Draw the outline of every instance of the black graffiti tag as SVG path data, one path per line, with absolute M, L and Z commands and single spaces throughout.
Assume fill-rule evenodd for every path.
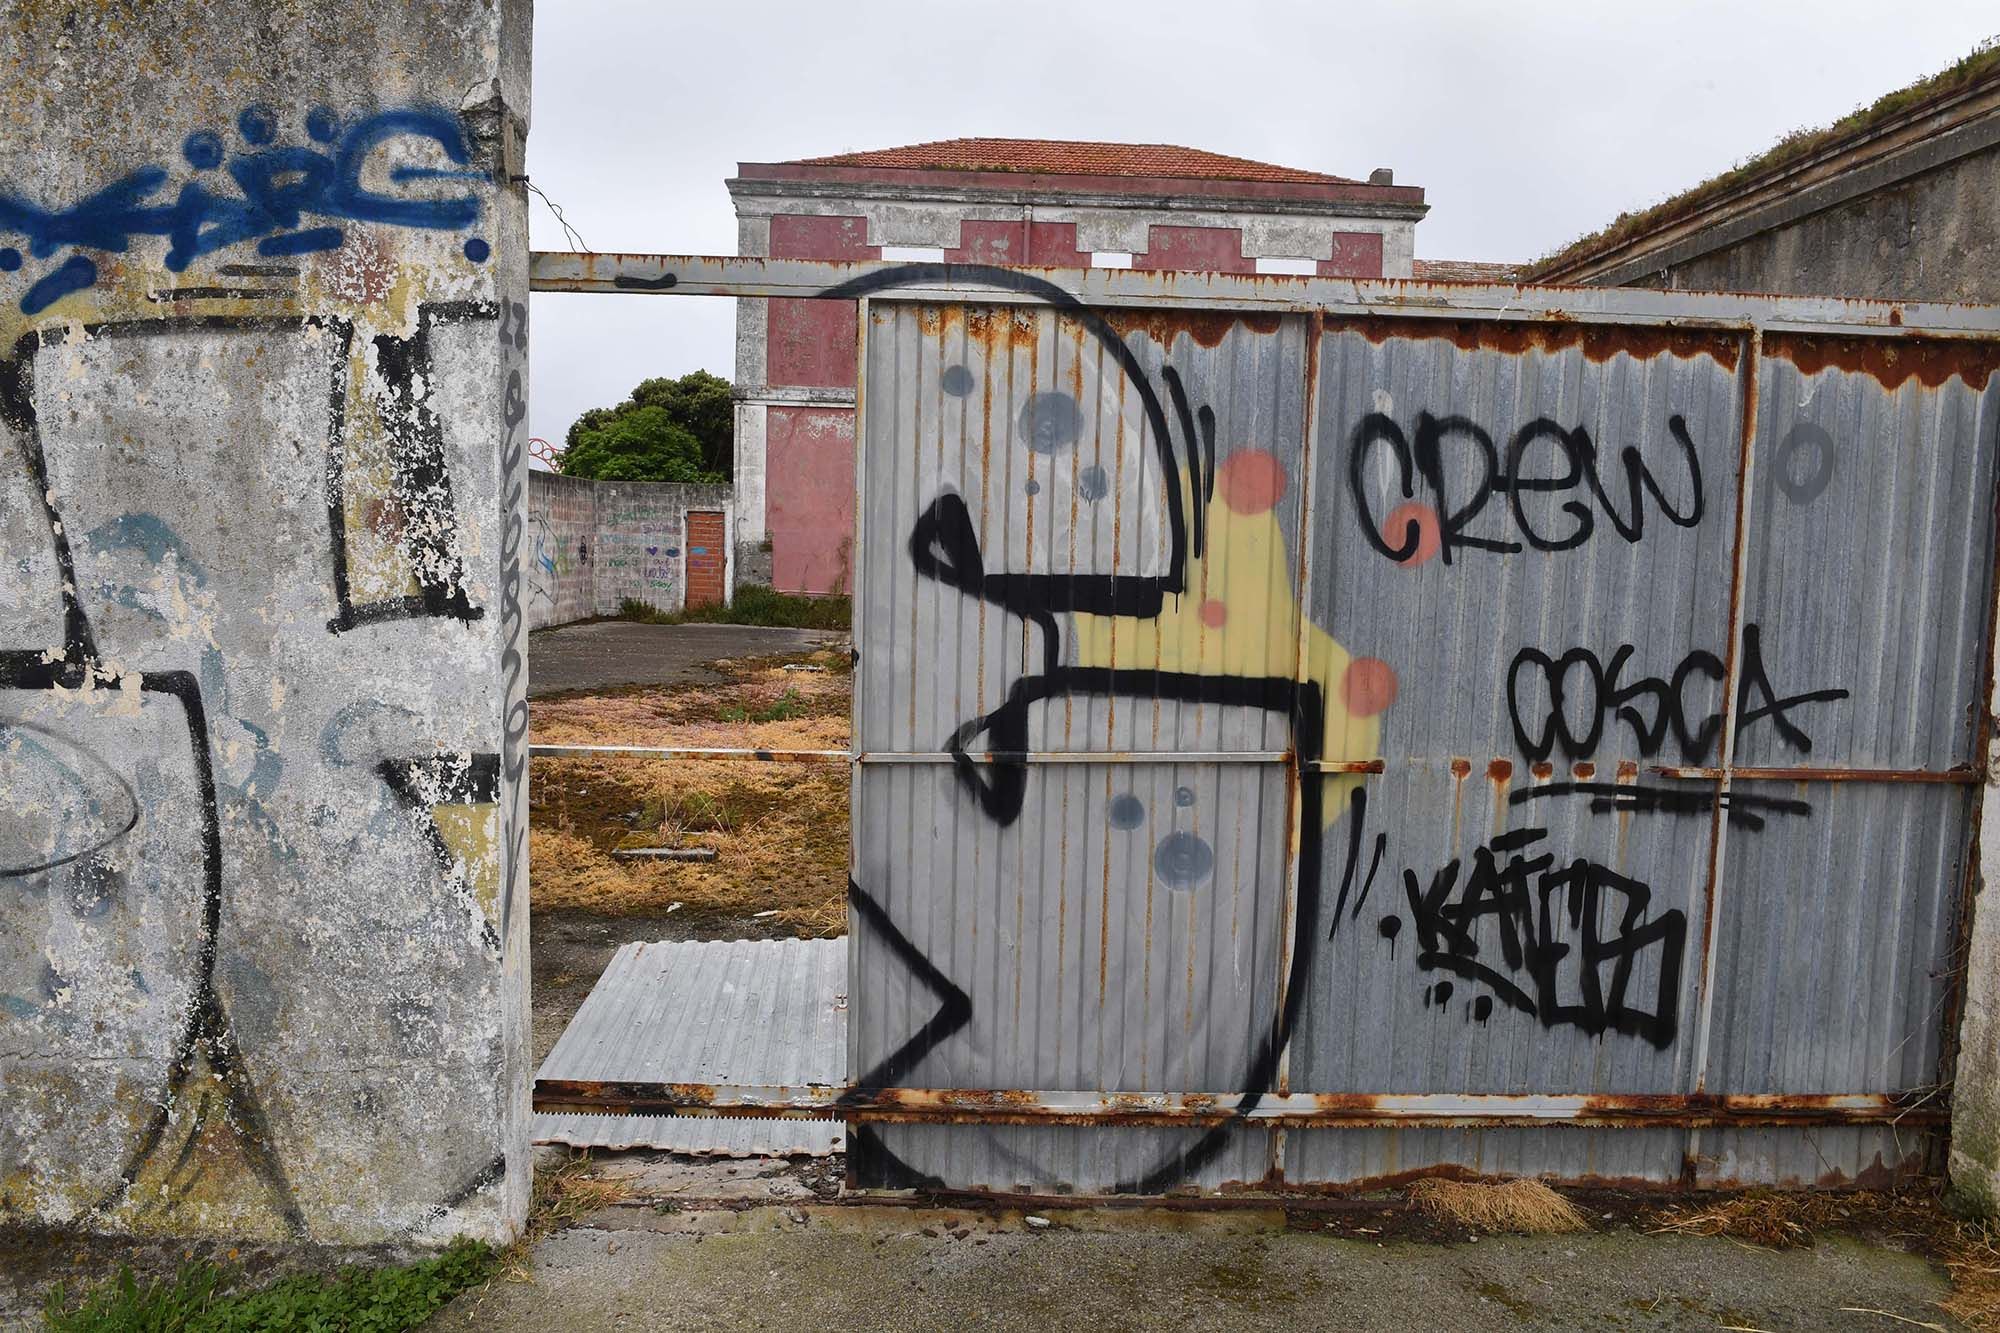
M 1629 643 L 1616 648 L 1607 664 L 1586 648 L 1571 648 L 1557 658 L 1528 646 L 1514 656 L 1507 675 L 1507 702 L 1516 743 L 1529 760 L 1548 759 L 1559 747 L 1567 759 L 1585 758 L 1595 752 L 1610 721 L 1628 726 L 1641 756 L 1650 757 L 1661 751 L 1671 731 L 1685 762 L 1705 762 L 1724 724 L 1720 711 L 1691 712 L 1688 699 L 1690 684 L 1705 679 L 1719 685 L 1727 675 L 1723 660 L 1701 649 L 1684 656 L 1667 678 L 1649 677 L 1627 682 L 1624 676 L 1636 650 Z M 1743 660 L 1736 701 L 1737 736 L 1754 724 L 1768 719 L 1786 741 L 1804 754 L 1812 750 L 1812 737 L 1789 715 L 1801 706 L 1847 699 L 1849 691 L 1833 687 L 1780 697 L 1772 685 L 1763 659 L 1760 626 L 1751 623 L 1743 629 Z
M 1423 886 L 1414 870 L 1404 871 L 1405 891 L 1418 942 L 1417 966 L 1427 971 L 1443 971 L 1485 987 L 1500 1003 L 1537 1019 L 1545 1029 L 1568 1024 L 1594 1036 L 1609 1032 L 1638 1037 L 1663 1050 L 1675 1041 L 1686 926 L 1685 912 L 1671 909 L 1648 918 L 1652 894 L 1648 885 L 1581 858 L 1559 866 L 1553 853 L 1534 850 L 1548 830 L 1527 828 L 1507 831 L 1474 852 L 1471 872 L 1460 886 L 1461 860 L 1453 859 Z M 1639 960 L 1651 952 L 1657 959 L 1650 996 L 1634 993 Z M 1392 918 L 1385 918 L 1382 934 L 1393 939 Z M 1614 921 L 1608 934 L 1600 924 L 1607 911 Z M 1482 927 L 1492 922 L 1490 937 L 1482 941 Z
M 1515 554 L 1523 549 L 1521 541 L 1469 534 L 1466 530 L 1496 493 L 1508 493 L 1513 525 L 1532 549 L 1554 552 L 1581 546 L 1595 531 L 1596 512 L 1575 498 L 1560 505 L 1573 524 L 1566 533 L 1542 532 L 1534 526 L 1522 501 L 1524 494 L 1570 492 L 1583 486 L 1623 540 L 1636 544 L 1644 535 L 1646 508 L 1640 492 L 1649 492 L 1662 517 L 1679 528 L 1699 525 L 1705 510 L 1700 461 L 1683 415 L 1672 415 L 1666 424 L 1686 466 L 1689 498 L 1685 512 L 1676 508 L 1636 446 L 1628 445 L 1618 453 L 1626 484 L 1623 514 L 1607 489 L 1598 447 L 1582 424 L 1570 429 L 1545 416 L 1531 421 L 1516 431 L 1503 456 L 1489 431 L 1467 416 L 1437 416 L 1425 410 L 1418 415 L 1413 443 L 1394 419 L 1378 411 L 1364 416 L 1350 436 L 1349 480 L 1363 535 L 1377 552 L 1399 563 L 1416 557 L 1425 537 L 1418 522 L 1407 521 L 1401 533 L 1384 532 L 1384 519 L 1372 512 L 1366 486 L 1366 465 L 1377 447 L 1389 448 L 1403 497 L 1414 498 L 1419 478 L 1435 502 L 1439 531 L 1438 554 L 1447 566 L 1461 548 Z M 1476 480 L 1469 494 L 1454 494 L 1445 467 L 1448 451 L 1471 451 Z M 1531 448 L 1552 450 L 1564 467 L 1547 475 L 1531 475 L 1525 467 Z

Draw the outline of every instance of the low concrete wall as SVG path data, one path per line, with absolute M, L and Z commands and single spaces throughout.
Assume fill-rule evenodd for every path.
M 531 12 L 526 0 L 106 5 L 53 1 L 7 7 L 0 24 L 0 193 L 21 202 L 0 225 L 0 1104 L 0 1222 L 131 1232 L 367 1243 L 513 1234 L 528 1197 L 526 674 L 521 560 L 526 518 L 527 232 L 523 164 Z
M 531 473 L 529 492 L 531 556 L 528 567 L 528 624 L 533 630 L 618 611 L 625 600 L 635 600 L 670 613 L 684 608 L 686 572 L 686 516 L 689 510 L 720 510 L 733 523 L 732 491 L 729 486 L 595 481 L 549 473 Z

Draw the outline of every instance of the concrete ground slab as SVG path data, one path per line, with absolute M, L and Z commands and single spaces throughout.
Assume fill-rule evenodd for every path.
M 567 692 L 610 689 L 622 686 L 672 684 L 712 679 L 708 664 L 723 659 L 807 653 L 842 641 L 845 636 L 829 631 L 713 624 L 658 625 L 624 621 L 598 621 L 539 631 L 530 636 L 529 667 L 531 697 Z
M 713 1230 L 714 1220 L 666 1213 L 660 1229 L 579 1227 L 556 1234 L 536 1248 L 529 1283 L 495 1283 L 456 1302 L 432 1323 L 439 1330 L 660 1329 L 1088 1330 L 1097 1333 L 1276 1328 L 1295 1330 L 1633 1329 L 1869 1330 L 1958 1327 L 1933 1306 L 1947 1293 L 1943 1279 L 1920 1258 L 1844 1238 L 1825 1238 L 1813 1249 L 1777 1253 L 1717 1239 L 1647 1236 L 1629 1231 L 1573 1237 L 1493 1237 L 1458 1246 L 1327 1238 L 1295 1231 L 1243 1232 L 1241 1218 L 1229 1226 L 1092 1232 L 1056 1223 L 1047 1228 L 945 1227 L 938 1217 L 877 1208 L 871 1226 L 848 1207 L 752 1210 Z

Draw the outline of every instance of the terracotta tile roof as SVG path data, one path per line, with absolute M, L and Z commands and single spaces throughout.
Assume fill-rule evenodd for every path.
M 1357 184 L 1352 178 L 1301 170 L 1174 145 L 993 138 L 963 138 L 884 149 L 796 160 L 785 165 L 872 167 L 912 170 L 976 171 L 1168 178 L 1310 184 Z
M 1521 266 L 1517 264 L 1474 261 L 1435 260 L 1414 259 L 1413 264 L 1413 279 L 1418 281 L 1488 283 L 1518 281 Z

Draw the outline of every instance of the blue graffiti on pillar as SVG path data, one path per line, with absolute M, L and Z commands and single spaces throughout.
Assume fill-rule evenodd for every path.
M 238 115 L 237 129 L 247 148 L 230 155 L 221 136 L 210 130 L 195 131 L 182 142 L 182 157 L 198 176 L 182 183 L 171 202 L 158 197 L 171 173 L 158 164 L 139 167 L 66 208 L 46 208 L 0 187 L 0 233 L 19 234 L 33 258 L 49 259 L 65 248 L 122 254 L 137 236 L 169 237 L 165 266 L 176 274 L 200 257 L 252 241 L 261 257 L 293 256 L 340 248 L 346 237 L 340 222 L 358 222 L 436 230 L 463 230 L 478 222 L 481 202 L 475 194 L 440 197 L 399 195 L 363 184 L 363 173 L 378 148 L 401 137 L 427 139 L 439 148 L 450 167 L 396 166 L 387 173 L 390 184 L 488 178 L 473 167 L 459 118 L 444 109 L 419 107 L 380 111 L 342 129 L 331 110 L 314 107 L 304 119 L 306 134 L 319 147 L 276 144 L 278 121 L 271 109 L 254 105 Z M 99 268 L 89 255 L 74 253 L 31 284 L 19 300 L 22 312 L 36 314 L 63 296 L 95 285 Z M 238 193 L 218 192 L 200 174 L 222 170 L 235 182 Z M 475 263 L 491 253 L 482 237 L 467 239 L 462 252 Z M 20 249 L 0 247 L 0 272 L 22 268 Z M 301 226 L 307 218 L 324 225 Z

